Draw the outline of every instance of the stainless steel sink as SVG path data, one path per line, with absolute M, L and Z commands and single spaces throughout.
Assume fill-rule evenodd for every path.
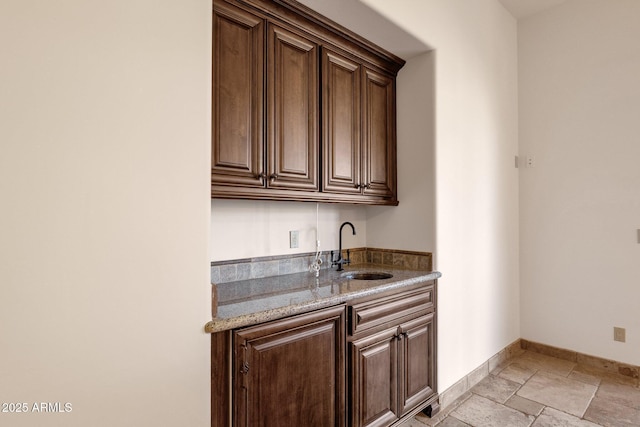
M 363 280 L 379 280 L 392 278 L 393 274 L 388 273 L 384 272 L 356 272 L 352 273 L 347 273 L 343 275 L 348 279 Z

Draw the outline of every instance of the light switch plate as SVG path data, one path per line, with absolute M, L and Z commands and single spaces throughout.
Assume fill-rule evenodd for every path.
M 623 342 L 623 344 L 626 340 L 626 332 L 625 328 L 615 327 L 614 328 L 614 341 Z

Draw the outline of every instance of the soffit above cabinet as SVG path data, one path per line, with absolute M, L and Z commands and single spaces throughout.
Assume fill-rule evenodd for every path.
M 419 54 L 432 50 L 432 47 L 425 43 L 359 0 L 300 0 L 301 3 L 367 39 L 379 46 L 393 53 L 405 61 Z
M 521 19 L 541 12 L 559 5 L 566 2 L 566 0 L 499 0 L 502 5 L 517 19 Z

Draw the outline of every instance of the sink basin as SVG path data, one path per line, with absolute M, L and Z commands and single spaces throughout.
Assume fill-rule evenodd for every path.
M 344 276 L 349 279 L 362 280 L 375 280 L 388 279 L 393 277 L 393 274 L 388 273 L 384 272 L 357 272 L 353 273 L 348 273 Z

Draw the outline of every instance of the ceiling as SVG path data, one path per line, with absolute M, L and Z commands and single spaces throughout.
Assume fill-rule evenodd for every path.
M 499 0 L 503 5 L 515 18 L 520 19 L 538 13 L 566 2 L 568 0 Z

